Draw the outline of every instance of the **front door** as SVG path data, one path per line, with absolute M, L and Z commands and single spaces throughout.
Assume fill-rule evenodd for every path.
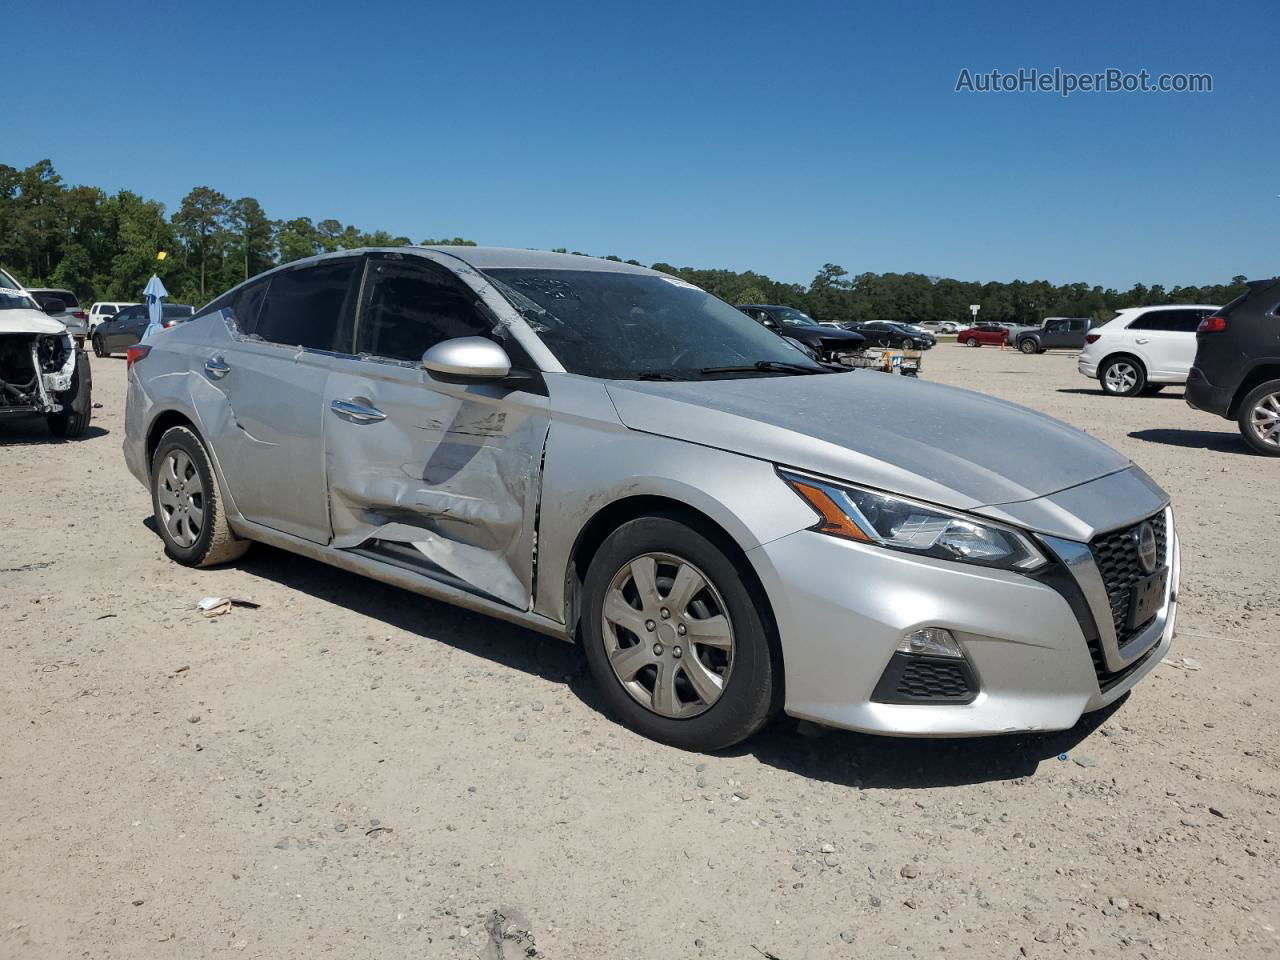
M 225 395 L 235 425 L 218 442 L 218 456 L 241 514 L 253 522 L 319 543 L 329 543 L 331 536 L 325 481 L 324 425 L 326 420 L 326 383 L 332 370 L 352 354 L 354 300 L 362 259 L 354 257 L 319 262 L 269 275 L 260 308 L 238 311 L 243 333 L 253 334 L 208 349 L 201 372 L 213 387 Z M 259 284 L 245 289 L 246 298 L 260 292 Z
M 540 378 L 515 384 L 452 384 L 435 381 L 420 365 L 428 347 L 454 337 L 489 336 L 501 342 L 522 366 L 520 348 L 500 333 L 494 319 L 476 307 L 477 294 L 446 268 L 418 257 L 392 253 L 370 255 L 360 297 L 354 359 L 338 363 L 328 380 L 323 426 L 334 546 L 363 553 L 524 610 L 531 608 L 534 519 L 539 495 L 541 462 L 549 421 Z

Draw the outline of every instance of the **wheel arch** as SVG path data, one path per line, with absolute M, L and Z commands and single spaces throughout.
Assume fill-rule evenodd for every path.
M 583 579 L 592 559 L 610 534 L 629 521 L 648 516 L 667 516 L 681 521 L 719 547 L 738 568 L 765 624 L 775 672 L 782 692 L 786 689 L 780 638 L 776 617 L 762 582 L 747 555 L 747 551 L 727 529 L 707 513 L 683 501 L 660 494 L 637 494 L 618 499 L 597 510 L 580 529 L 571 549 L 565 572 L 564 595 L 564 612 L 567 637 L 574 642 L 579 642 L 580 601 Z
M 147 430 L 145 441 L 145 463 L 149 478 L 151 471 L 151 465 L 160 441 L 166 431 L 175 427 L 185 427 L 191 430 L 207 448 L 207 444 L 198 425 L 185 414 L 178 410 L 171 409 L 163 411 L 153 418 Z
M 1105 367 L 1116 360 L 1125 359 L 1133 362 L 1140 366 L 1145 377 L 1149 375 L 1149 368 L 1146 362 L 1139 356 L 1135 353 L 1125 350 L 1118 350 L 1108 354 L 1098 363 L 1097 368 L 1100 378 Z
M 1269 360 L 1260 362 L 1251 369 L 1241 381 L 1234 393 L 1227 412 L 1227 417 L 1234 420 L 1239 414 L 1240 406 L 1246 396 L 1259 385 L 1272 379 L 1280 379 L 1280 361 Z

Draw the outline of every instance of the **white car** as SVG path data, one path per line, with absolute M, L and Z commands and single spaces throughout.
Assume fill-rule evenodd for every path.
M 1144 392 L 1155 392 L 1165 385 L 1185 383 L 1196 353 L 1196 330 L 1201 319 L 1217 310 L 1214 305 L 1162 305 L 1122 309 L 1110 322 L 1093 329 L 1086 335 L 1086 344 L 1078 359 L 1078 371 L 1085 376 L 1099 380 L 1104 393 L 1119 396 L 1134 396 Z
M 91 416 L 91 372 L 87 356 L 76 345 L 62 320 L 51 316 L 24 289 L 0 287 L 0 426 L 13 417 L 44 417 L 54 435 L 60 437 L 80 437 L 86 432 Z M 7 274 L 0 273 L 0 283 L 11 281 Z
M 95 302 L 90 309 L 88 317 L 88 334 L 90 339 L 100 323 L 112 318 L 121 310 L 126 307 L 139 305 L 135 302 Z

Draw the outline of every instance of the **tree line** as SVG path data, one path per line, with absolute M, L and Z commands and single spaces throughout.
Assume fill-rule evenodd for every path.
M 411 243 L 410 238 L 378 230 L 369 233 L 334 219 L 272 219 L 254 197 L 231 198 L 208 186 L 194 187 L 170 216 L 162 203 L 124 189 L 112 195 L 97 187 L 67 185 L 47 159 L 22 169 L 0 163 L 0 264 L 29 286 L 54 286 L 72 290 L 82 300 L 138 300 L 150 274 L 159 273 L 174 301 L 201 305 L 239 282 L 270 267 L 320 253 L 369 246 L 395 246 Z M 968 320 L 971 304 L 980 304 L 982 320 L 1032 324 L 1048 316 L 1089 316 L 1103 322 L 1123 307 L 1175 303 L 1223 304 L 1245 291 L 1243 275 L 1211 286 L 1136 285 L 1124 291 L 1081 283 L 1055 285 L 1045 281 L 975 282 L 910 273 L 850 273 L 840 266 L 827 262 L 808 285 L 780 282 L 756 272 L 697 268 L 658 262 L 650 266 L 696 285 L 732 303 L 773 303 L 794 306 L 823 321 L 898 320 L 916 322 Z M 456 237 L 419 240 L 423 243 L 475 244 Z

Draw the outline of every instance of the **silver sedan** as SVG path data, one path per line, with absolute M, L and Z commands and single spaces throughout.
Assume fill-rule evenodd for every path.
M 949 736 L 1060 729 L 1115 700 L 1155 666 L 1173 639 L 1180 556 L 1168 497 L 1136 465 L 1103 444 L 1044 415 L 977 394 L 874 372 L 819 365 L 733 307 L 674 277 L 622 263 L 561 254 L 477 247 L 413 247 L 342 252 L 286 265 L 243 283 L 180 325 L 130 349 L 125 458 L 149 490 L 168 556 L 192 567 L 232 561 L 256 540 L 580 644 L 610 710 L 647 736 L 695 750 L 719 749 L 749 736 L 778 711 L 834 726 L 883 734 Z

